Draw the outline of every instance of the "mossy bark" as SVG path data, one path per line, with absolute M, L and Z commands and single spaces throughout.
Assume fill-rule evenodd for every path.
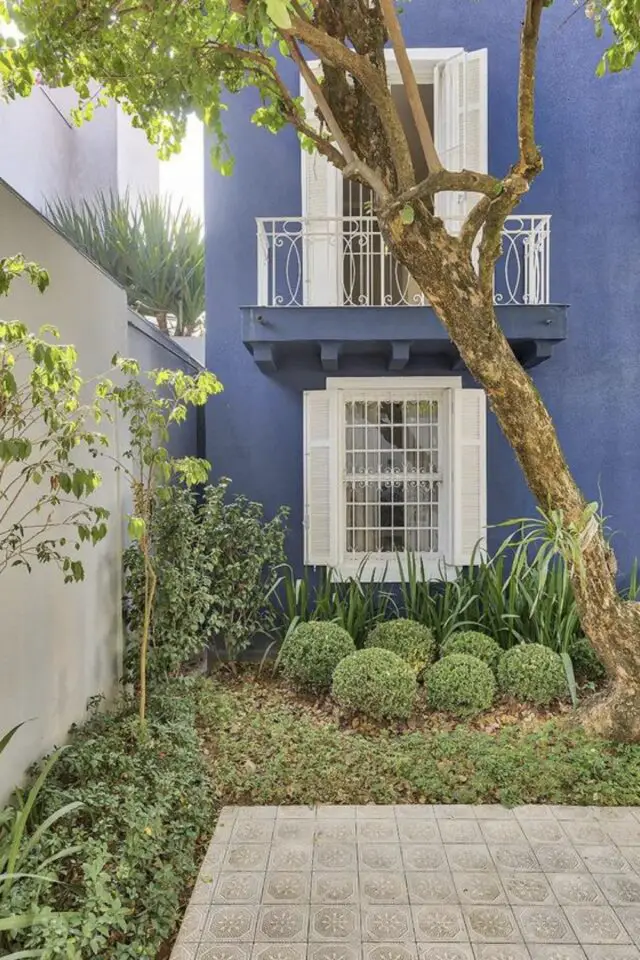
M 457 347 L 468 370 L 486 392 L 492 410 L 521 467 L 530 490 L 545 511 L 560 511 L 566 523 L 579 527 L 584 521 L 586 502 L 566 463 L 551 417 L 535 385 L 514 354 L 498 322 L 492 299 L 482 295 L 471 261 L 462 255 L 459 242 L 444 232 L 426 229 L 419 216 L 411 226 L 397 219 L 381 224 L 392 254 L 405 265 L 426 296 Z M 582 627 L 606 667 L 610 687 L 604 696 L 583 713 L 583 722 L 592 732 L 622 740 L 640 740 L 640 604 L 621 600 L 615 585 L 615 560 L 598 524 L 584 531 L 580 563 L 573 568 L 572 578 Z

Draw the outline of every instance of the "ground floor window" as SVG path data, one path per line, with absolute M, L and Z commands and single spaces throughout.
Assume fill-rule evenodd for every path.
M 468 563 L 475 545 L 483 538 L 485 523 L 485 467 L 484 392 L 462 388 L 460 378 L 329 378 L 326 390 L 305 393 L 305 563 L 335 567 L 343 576 L 355 573 L 364 563 L 373 574 L 385 570 L 389 579 L 397 579 L 402 565 L 413 554 L 435 575 L 445 566 Z

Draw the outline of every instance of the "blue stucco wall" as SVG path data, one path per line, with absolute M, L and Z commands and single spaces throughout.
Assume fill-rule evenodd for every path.
M 539 63 L 537 138 L 545 156 L 545 169 L 522 206 L 523 212 L 552 213 L 552 299 L 570 304 L 568 339 L 532 374 L 554 418 L 571 467 L 589 499 L 601 496 L 613 530 L 623 572 L 640 549 L 640 180 L 640 71 L 597 80 L 594 70 L 602 49 L 584 15 L 568 0 L 557 0 L 544 16 Z M 237 164 L 233 177 L 223 178 L 207 167 L 205 186 L 207 258 L 207 364 L 224 381 L 225 393 L 211 402 L 207 416 L 207 450 L 215 475 L 231 476 L 235 491 L 262 501 L 270 514 L 283 502 L 292 507 L 289 555 L 296 566 L 301 561 L 302 481 L 302 390 L 323 387 L 324 374 L 292 368 L 267 376 L 259 371 L 242 343 L 238 306 L 256 301 L 255 216 L 300 215 L 300 160 L 296 136 L 288 130 L 274 137 L 251 126 L 248 119 L 257 102 L 251 91 L 232 98 L 225 123 Z M 490 171 L 501 175 L 516 158 L 516 85 L 519 29 L 524 4 L 515 0 L 422 0 L 405 6 L 405 34 L 410 46 L 489 48 Z M 489 523 L 533 513 L 533 505 L 511 453 L 491 417 L 488 431 Z M 364 358 L 340 373 L 370 375 L 375 371 Z M 288 77 L 294 89 L 298 85 L 291 70 Z

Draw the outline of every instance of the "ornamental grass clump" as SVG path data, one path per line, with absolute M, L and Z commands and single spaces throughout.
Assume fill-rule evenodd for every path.
M 432 662 L 435 656 L 436 644 L 432 631 L 418 622 L 408 619 L 399 619 L 381 622 L 370 632 L 365 642 L 365 646 L 369 648 L 382 648 L 390 651 L 399 656 L 412 667 L 418 675 L 422 674 L 427 666 Z
M 452 653 L 437 662 L 429 672 L 427 679 L 427 696 L 429 705 L 435 710 L 450 712 L 456 716 L 467 717 L 487 710 L 492 704 L 496 690 L 496 680 L 491 670 L 486 663 L 474 656 L 468 654 Z
M 568 691 L 567 679 L 561 657 L 549 648 L 538 644 L 521 644 L 506 652 L 501 659 L 498 670 L 498 677 L 501 689 L 519 700 L 530 702 L 540 706 L 547 705 L 556 699 L 564 697 Z
M 417 683 L 415 670 L 394 652 L 378 647 L 370 647 L 353 653 L 338 664 L 333 675 L 332 693 L 336 701 L 347 711 L 361 713 L 376 720 L 406 720 L 414 708 L 417 692 Z
M 477 631 L 463 631 L 453 634 L 441 645 L 441 658 L 453 654 L 467 654 L 475 657 L 485 662 L 495 674 L 503 651 L 497 642 L 487 635 Z
M 349 633 L 336 623 L 315 621 L 302 623 L 287 635 L 280 654 L 280 666 L 285 677 L 296 686 L 320 692 L 330 689 L 333 674 L 336 667 L 344 658 L 355 652 L 355 644 Z

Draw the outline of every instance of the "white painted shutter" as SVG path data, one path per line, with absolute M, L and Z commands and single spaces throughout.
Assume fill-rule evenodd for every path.
M 338 208 L 339 190 L 342 181 L 338 170 L 322 155 L 301 150 L 302 215 L 305 220 L 303 242 L 304 304 L 314 306 L 334 306 L 339 304 L 339 294 L 342 288 L 338 271 L 341 233 L 337 219 L 343 212 Z M 308 122 L 317 130 L 321 126 L 315 112 L 316 104 L 306 83 L 301 78 L 301 93 Z
M 337 453 L 336 420 L 335 413 L 337 398 L 337 391 L 305 391 L 304 396 L 304 561 L 305 565 L 331 566 L 335 562 L 337 481 L 336 459 Z
M 483 173 L 488 170 L 488 97 L 487 50 L 461 53 L 439 64 L 435 72 L 435 145 L 444 166 L 451 170 L 468 169 Z M 449 232 L 455 235 L 466 217 L 479 198 L 479 194 L 449 191 L 436 194 L 436 212 L 444 221 Z
M 476 555 L 486 547 L 486 398 L 483 389 L 453 389 L 453 437 L 454 445 L 453 468 L 453 486 L 454 564 L 458 566 L 468 565 L 475 551 Z

